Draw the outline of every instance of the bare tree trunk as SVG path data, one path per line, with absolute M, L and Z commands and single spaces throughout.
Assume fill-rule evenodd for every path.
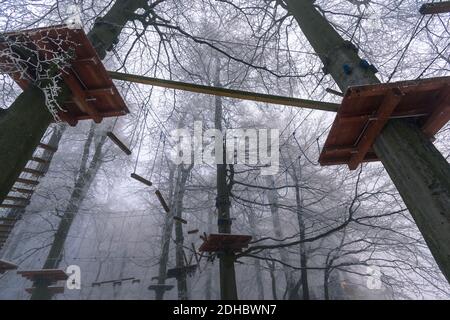
M 193 166 L 192 164 L 185 168 L 184 168 L 182 163 L 178 169 L 178 175 L 180 178 L 177 184 L 178 189 L 175 195 L 175 206 L 174 215 L 182 219 L 183 207 L 183 200 L 185 192 L 185 188 L 188 176 Z M 175 226 L 175 230 L 176 236 L 175 240 L 176 244 L 176 267 L 181 268 L 185 267 L 185 263 L 184 240 L 182 223 L 176 221 Z M 186 273 L 181 272 L 177 278 L 178 296 L 179 300 L 188 300 L 187 277 Z
M 224 144 L 223 155 L 224 159 L 223 164 L 217 164 L 217 195 L 216 206 L 218 210 L 218 227 L 219 233 L 231 233 L 230 200 L 230 192 L 227 178 L 226 149 Z M 220 278 L 221 300 L 238 300 L 236 285 L 236 279 L 234 266 L 235 256 L 233 252 L 227 252 L 229 251 L 219 253 L 220 267 Z M 222 99 L 220 96 L 216 96 L 215 101 L 215 128 L 222 131 Z M 215 86 L 220 87 L 220 60 L 216 58 L 216 65 Z
M 275 190 L 275 184 L 273 176 L 266 176 L 267 185 L 271 189 L 267 191 L 268 202 L 269 201 L 272 218 L 273 228 L 276 239 L 283 239 L 284 235 L 282 231 L 280 218 L 279 213 L 278 196 Z M 289 254 L 286 248 L 278 248 L 281 262 L 285 265 L 282 266 L 285 277 L 286 283 L 286 292 L 288 293 L 292 291 L 295 285 L 293 274 L 292 270 L 288 267 L 289 263 Z
M 165 220 L 164 227 L 162 235 L 161 244 L 161 252 L 159 261 L 158 282 L 159 285 L 163 285 L 165 284 L 169 255 L 171 236 L 173 228 L 173 212 L 169 212 L 171 213 L 165 215 Z M 174 182 L 175 172 L 175 166 L 169 164 L 169 184 L 170 188 L 169 191 L 169 195 L 170 203 L 173 204 L 174 202 L 174 186 L 177 184 Z M 155 290 L 155 300 L 163 300 L 165 292 L 165 290 Z
M 254 263 L 256 282 L 256 286 L 258 290 L 258 299 L 260 300 L 264 300 L 264 286 L 263 282 L 262 271 L 259 259 L 254 259 Z M 252 238 L 256 240 L 258 239 L 257 226 L 255 214 L 253 210 L 253 208 L 249 208 L 248 218 L 251 231 Z

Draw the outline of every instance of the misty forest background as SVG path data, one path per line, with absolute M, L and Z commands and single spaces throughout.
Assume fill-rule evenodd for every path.
M 86 120 L 74 128 L 58 122 L 49 128 L 45 140 L 59 144 L 50 167 L 0 254 L 1 258 L 18 264 L 21 269 L 42 269 L 61 220 L 73 218 L 58 267 L 81 266 L 81 290 L 67 290 L 55 299 L 155 299 L 155 292 L 147 289 L 153 278 L 176 266 L 182 249 L 190 259 L 192 242 L 197 249 L 201 242 L 198 234 L 187 234 L 188 230 L 199 229 L 201 233 L 217 232 L 216 197 L 216 165 L 175 165 L 166 157 L 174 145 L 169 138 L 171 130 L 178 128 L 193 130 L 194 121 L 203 121 L 204 130 L 215 127 L 214 115 L 218 104 L 222 107 L 223 128 L 274 128 L 280 131 L 280 168 L 275 176 L 262 176 L 257 166 L 243 165 L 227 166 L 227 173 L 231 195 L 232 233 L 253 235 L 254 244 L 239 257 L 236 268 L 239 297 L 245 299 L 367 299 L 371 298 L 394 299 L 450 298 L 450 286 L 442 275 L 397 191 L 380 163 L 365 164 L 353 172 L 345 166 L 321 167 L 316 161 L 334 117 L 332 113 L 203 95 L 114 81 L 132 113 L 118 119 L 105 119 L 100 125 Z M 281 1 L 246 0 L 192 1 L 151 0 L 151 13 L 137 11 L 135 20 L 128 23 L 104 62 L 110 70 L 208 85 L 339 103 L 341 98 L 326 92 L 326 88 L 338 89 L 329 75 L 323 75 L 321 62 L 304 37 L 293 17 L 286 12 Z M 315 1 L 317 6 L 339 33 L 358 47 L 362 56 L 378 68 L 378 77 L 384 82 L 450 75 L 450 21 L 446 15 L 421 16 L 417 10 L 424 1 L 374 0 Z M 70 15 L 69 6 L 79 5 L 84 31 L 89 31 L 97 18 L 105 14 L 114 1 L 48 1 L 2 0 L 0 4 L 0 32 L 61 24 Z M 165 294 L 163 299 L 220 299 L 218 260 L 208 261 L 204 257 L 197 272 L 184 284 L 168 278 L 165 282 L 176 286 Z M 0 276 L 0 299 L 29 299 L 25 289 L 31 284 L 12 271 Z M 7 75 L 0 75 L 1 108 L 7 109 L 21 91 Z M 154 194 L 156 187 L 163 193 L 175 214 L 188 220 L 187 226 L 174 222 L 171 215 L 165 213 Z M 436 137 L 435 144 L 448 160 L 450 153 L 448 124 Z M 134 152 L 128 157 L 104 135 L 112 129 Z M 378 266 L 381 289 L 368 289 L 369 266 Z M 91 285 L 95 282 L 130 277 L 140 279 L 139 283 Z M 155 187 L 148 187 L 130 178 L 132 171 L 151 180 Z M 10 210 L 0 209 L 1 216 L 10 215 Z

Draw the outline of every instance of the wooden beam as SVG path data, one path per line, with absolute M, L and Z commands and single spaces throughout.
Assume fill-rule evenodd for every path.
M 431 14 L 447 13 L 450 12 L 450 1 L 444 1 L 440 2 L 437 2 L 424 4 L 420 7 L 419 11 L 422 15 Z
M 39 184 L 39 181 L 32 180 L 20 178 L 17 178 L 16 181 L 17 182 L 29 185 L 35 185 L 35 186 Z
M 46 164 L 50 163 L 50 161 L 42 158 L 37 157 L 33 157 L 29 160 L 32 161 L 44 164 Z
M 337 112 L 340 105 L 333 103 L 310 100 L 274 95 L 251 92 L 210 86 L 201 85 L 177 81 L 161 79 L 117 72 L 108 71 L 109 74 L 113 79 L 138 83 L 173 89 L 181 90 L 199 93 L 233 98 L 267 103 L 290 106 L 334 112 Z
M 361 138 L 357 144 L 357 148 L 358 152 L 352 155 L 348 165 L 351 170 L 355 170 L 362 161 L 369 150 L 372 146 L 374 141 L 385 125 L 388 121 L 390 116 L 400 102 L 404 94 L 397 88 L 396 88 L 389 91 L 385 96 L 376 114 L 377 121 L 371 121 L 370 124 L 363 134 Z
M 132 152 L 113 132 L 109 131 L 108 133 L 107 131 L 107 136 L 126 154 L 129 155 L 131 155 Z
M 91 116 L 95 123 L 100 123 L 102 120 L 102 118 L 96 109 L 93 107 L 86 101 L 87 97 L 85 90 L 81 86 L 78 81 L 72 73 L 64 73 L 63 71 L 62 76 L 64 81 L 68 86 L 72 92 L 72 99 L 77 106 L 82 112 L 86 113 Z
M 438 128 L 442 128 L 450 119 L 450 86 L 447 90 L 443 90 L 439 96 L 436 109 L 434 111 L 426 121 L 424 125 L 422 126 L 422 130 L 427 137 L 433 137 Z

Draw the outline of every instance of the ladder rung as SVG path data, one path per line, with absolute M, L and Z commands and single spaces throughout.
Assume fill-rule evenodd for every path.
M 173 219 L 178 222 L 185 224 L 187 224 L 187 220 L 184 219 L 180 217 L 174 216 Z
M 31 201 L 27 198 L 12 196 L 7 196 L 6 195 L 5 200 L 18 201 L 22 201 L 27 203 L 27 204 Z
M 34 192 L 35 191 L 31 189 L 27 189 L 14 187 L 10 190 L 17 192 L 25 194 L 33 194 Z
M 37 176 L 41 176 L 41 177 L 45 175 L 45 172 L 30 168 L 24 168 L 23 171 L 24 172 L 32 174 Z
M 26 179 L 22 178 L 19 178 L 15 181 L 17 182 L 30 185 L 38 185 L 39 183 L 39 181 Z
M 112 132 L 108 131 L 110 132 L 107 132 L 107 136 L 125 153 L 128 155 L 131 155 L 132 153 L 130 149 Z
M 0 204 L 0 208 L 18 209 L 22 209 L 26 207 L 25 205 L 9 204 Z
M 54 153 L 57 151 L 57 148 L 54 147 L 47 144 L 41 143 L 39 143 L 38 146 L 39 147 L 48 151 L 50 151 Z
M 33 157 L 29 160 L 32 161 L 40 163 L 46 164 L 50 163 L 50 161 L 39 157 Z

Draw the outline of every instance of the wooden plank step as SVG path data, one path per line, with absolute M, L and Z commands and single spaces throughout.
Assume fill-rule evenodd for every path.
M 34 193 L 34 190 L 30 189 L 20 188 L 14 187 L 10 190 L 17 192 L 25 194 L 30 194 L 30 195 Z
M 39 157 L 33 157 L 29 160 L 32 161 L 40 163 L 45 164 L 51 163 L 50 162 L 50 161 Z
M 188 234 L 195 234 L 199 232 L 199 229 L 195 229 L 187 231 Z
M 33 175 L 42 177 L 43 176 L 45 175 L 45 172 L 30 168 L 24 168 L 22 172 L 33 174 Z
M 112 132 L 108 131 L 110 132 L 107 132 L 107 136 L 111 139 L 111 141 L 115 143 L 125 154 L 130 155 L 132 154 L 131 150 Z
M 41 143 L 39 143 L 38 146 L 39 148 L 55 153 L 57 150 L 58 149 L 54 147 L 47 144 Z
M 152 186 L 152 182 L 134 173 L 132 173 L 131 175 L 131 179 L 132 178 L 148 186 Z
M 155 194 L 157 197 L 162 206 L 166 212 L 166 213 L 170 213 L 170 209 L 167 203 L 159 190 L 157 190 L 156 189 Z
M 35 186 L 39 184 L 39 181 L 27 179 L 21 178 L 17 178 L 16 181 L 17 182 L 29 185 L 33 185 Z
M 27 206 L 25 205 L 9 204 L 0 204 L 0 208 L 17 209 L 23 209 Z
M 180 217 L 176 216 L 174 216 L 173 219 L 177 222 L 184 223 L 182 224 L 187 224 L 187 220 L 184 219 Z
M 0 260 L 0 274 L 2 274 L 6 272 L 7 271 L 11 270 L 15 270 L 19 267 L 17 265 L 12 263 L 8 261 L 2 260 Z
M 27 198 L 12 196 L 7 196 L 6 195 L 5 200 L 16 201 L 21 201 L 27 203 L 25 204 L 29 204 L 30 200 Z
M 445 13 L 450 12 L 450 1 L 443 1 L 441 2 L 427 3 L 422 5 L 419 10 L 419 12 L 423 15 L 430 14 L 434 14 Z

